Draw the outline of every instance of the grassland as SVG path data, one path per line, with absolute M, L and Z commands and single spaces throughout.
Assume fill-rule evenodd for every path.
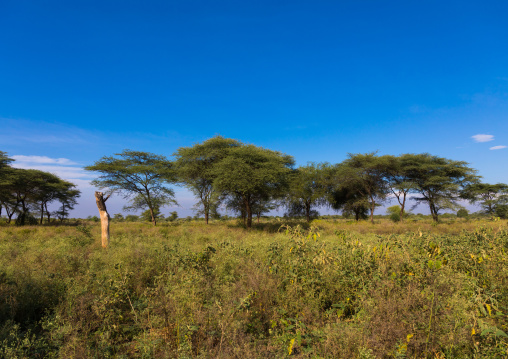
M 166 223 L 156 227 L 143 223 L 112 223 L 111 246 L 104 251 L 100 246 L 99 224 L 89 222 L 64 226 L 0 227 L 0 356 L 6 358 L 406 358 L 507 358 L 508 354 L 508 231 L 507 221 L 451 221 L 435 225 L 425 220 L 394 223 L 383 221 L 374 225 L 334 220 L 315 220 L 310 227 L 303 223 L 266 220 L 248 232 L 233 221 L 205 224 L 197 221 Z

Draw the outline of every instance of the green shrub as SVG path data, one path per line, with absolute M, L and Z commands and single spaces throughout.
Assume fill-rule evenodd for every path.
M 468 210 L 467 210 L 463 208 L 462 208 L 458 210 L 456 215 L 457 215 L 458 218 L 466 218 L 470 215 L 469 214 Z

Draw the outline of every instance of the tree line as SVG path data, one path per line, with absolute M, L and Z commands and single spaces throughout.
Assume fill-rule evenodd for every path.
M 51 222 L 51 217 L 54 216 L 61 222 L 68 217 L 69 213 L 77 203 L 77 199 L 80 195 L 80 192 L 73 183 L 61 179 L 57 176 L 51 173 L 33 169 L 18 169 L 11 166 L 13 159 L 9 158 L 5 152 L 0 151 L 0 216 L 2 215 L 2 211 L 5 210 L 8 224 L 16 216 L 15 223 L 19 225 L 42 223 L 45 216 L 48 223 Z M 59 203 L 59 208 L 55 211 L 50 211 L 49 206 L 55 202 Z M 33 215 L 38 213 L 38 219 Z
M 369 217 L 373 223 L 376 208 L 389 198 L 395 198 L 399 206 L 399 220 L 404 221 L 410 201 L 413 207 L 419 204 L 426 204 L 434 221 L 439 221 L 439 215 L 444 210 L 456 210 L 460 208 L 461 199 L 480 204 L 486 213 L 506 218 L 508 214 L 508 186 L 504 184 L 492 184 L 482 183 L 477 171 L 464 162 L 443 158 L 426 153 L 378 156 L 377 153 L 349 154 L 343 162 L 337 164 L 323 163 L 312 163 L 296 168 L 293 156 L 220 136 L 216 136 L 201 143 L 177 149 L 172 160 L 152 153 L 126 150 L 113 156 L 107 156 L 84 168 L 99 174 L 92 184 L 111 193 L 118 192 L 131 202 L 125 209 L 148 211 L 154 226 L 161 206 L 177 203 L 171 185 L 184 185 L 195 195 L 197 202 L 195 208 L 208 224 L 210 217 L 220 216 L 218 211 L 221 206 L 241 216 L 247 229 L 252 226 L 254 215 L 258 218 L 264 213 L 281 206 L 285 208 L 287 216 L 304 216 L 309 222 L 320 206 L 327 206 L 348 215 L 353 215 L 356 220 Z

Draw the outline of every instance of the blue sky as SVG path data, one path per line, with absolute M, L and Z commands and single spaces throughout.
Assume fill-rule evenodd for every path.
M 428 153 L 469 162 L 489 182 L 508 182 L 508 130 L 508 2 L 504 1 L 318 1 L 43 1 L 0 0 L 0 149 L 17 158 L 17 166 L 46 169 L 76 182 L 84 192 L 74 215 L 83 216 L 97 213 L 88 181 L 91 177 L 80 168 L 126 148 L 170 155 L 180 146 L 188 146 L 219 134 L 293 155 L 298 164 L 314 161 L 341 162 L 348 153 L 377 151 L 381 154 Z M 187 216 L 192 205 L 192 195 L 180 189 L 177 197 L 182 207 L 172 208 Z M 124 202 L 119 198 L 111 200 L 112 213 L 119 212 Z

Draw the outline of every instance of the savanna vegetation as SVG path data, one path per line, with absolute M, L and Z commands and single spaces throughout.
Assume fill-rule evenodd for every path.
M 311 163 L 296 168 L 292 156 L 218 136 L 193 146 L 178 148 L 172 160 L 157 154 L 129 150 L 102 158 L 85 168 L 98 175 L 93 183 L 105 192 L 95 192 L 102 218 L 74 219 L 66 218 L 80 193 L 74 185 L 50 173 L 14 168 L 7 154 L 0 151 L 0 206 L 8 215 L 0 220 L 0 357 L 10 358 L 488 358 L 508 357 L 508 185 L 482 183 L 476 171 L 466 163 L 427 154 L 378 155 L 374 153 L 350 154 L 341 164 Z M 160 208 L 176 202 L 174 185 L 184 185 L 196 195 L 195 217 L 179 218 L 176 211 L 165 217 Z M 125 208 L 142 214 L 116 214 L 110 219 L 104 202 L 112 195 L 121 195 L 128 200 Z M 411 209 L 423 202 L 431 215 L 413 214 Z M 318 209 L 326 207 L 339 211 L 340 215 L 319 216 Z M 479 205 L 482 210 L 471 214 L 463 205 L 468 202 Z M 382 217 L 378 209 L 390 199 L 395 203 Z M 284 217 L 266 217 L 275 207 L 285 211 Z M 104 222 L 111 233 L 111 241 L 104 242 Z M 59 211 L 49 211 L 48 203 L 60 202 Z
M 9 358 L 308 358 L 505 358 L 508 354 L 508 233 L 506 221 L 450 217 L 436 224 L 429 218 L 414 217 L 402 223 L 377 218 L 374 226 L 368 222 L 342 219 L 317 219 L 309 223 L 304 220 L 287 222 L 281 219 L 263 219 L 247 232 L 238 220 L 216 221 L 177 220 L 153 226 L 148 222 L 112 222 L 111 245 L 106 249 L 100 248 L 98 222 L 82 221 L 56 227 L 28 226 L 2 226 L 0 232 L 0 357 Z

